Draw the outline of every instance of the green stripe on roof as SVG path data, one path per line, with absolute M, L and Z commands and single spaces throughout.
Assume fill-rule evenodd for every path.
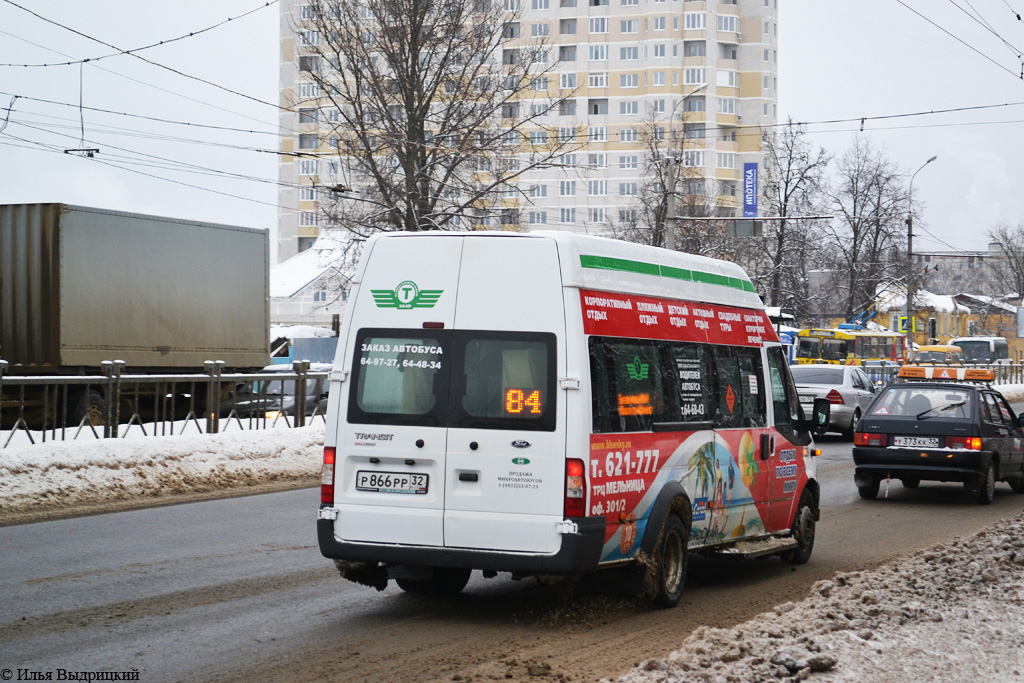
M 581 255 L 580 259 L 582 268 L 587 268 L 627 272 L 650 275 L 684 281 L 689 281 L 717 285 L 754 293 L 755 289 L 750 281 L 718 274 L 659 265 L 652 263 L 609 257 L 589 255 Z
M 609 257 L 605 257 L 586 255 L 581 255 L 581 264 L 584 268 L 588 268 L 621 271 L 660 276 L 660 267 L 656 264 Z

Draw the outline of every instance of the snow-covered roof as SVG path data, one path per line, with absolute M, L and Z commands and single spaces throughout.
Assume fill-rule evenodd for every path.
M 915 291 L 914 296 L 915 309 L 923 309 L 945 313 L 962 313 L 967 314 L 971 312 L 969 308 L 957 302 L 953 296 L 935 294 L 926 290 L 920 289 Z M 880 304 L 878 310 L 882 312 L 895 311 L 903 311 L 906 299 L 905 291 L 899 291 Z
M 781 307 L 775 306 L 765 307 L 765 312 L 770 319 L 791 320 L 796 319 L 793 315 L 782 312 Z
M 344 240 L 323 232 L 310 248 L 295 255 L 271 268 L 270 272 L 269 293 L 272 298 L 286 298 L 294 296 L 303 289 L 321 278 L 340 262 L 347 244 Z
M 1007 302 L 1002 298 L 993 297 L 985 295 L 962 293 L 955 296 L 960 296 L 969 298 L 989 306 L 995 308 L 1011 313 L 1016 313 L 1017 307 Z
M 271 341 L 281 338 L 293 339 L 302 338 L 327 337 L 333 337 L 334 334 L 332 330 L 322 327 L 318 327 L 310 325 L 293 325 L 287 326 L 282 325 L 278 326 L 271 326 L 269 336 Z

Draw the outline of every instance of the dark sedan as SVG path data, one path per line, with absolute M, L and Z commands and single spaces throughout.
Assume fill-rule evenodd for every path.
M 916 488 L 921 481 L 961 482 L 980 504 L 992 503 L 996 481 L 1007 481 L 1015 493 L 1024 493 L 1024 419 L 1017 417 L 1002 395 L 988 384 L 947 381 L 906 381 L 886 386 L 869 406 L 858 426 L 854 441 L 855 482 L 862 498 L 876 498 L 882 480 L 899 479 L 907 488 Z M 934 373 L 928 368 L 929 376 L 941 374 L 954 378 L 965 374 L 964 370 L 937 369 Z

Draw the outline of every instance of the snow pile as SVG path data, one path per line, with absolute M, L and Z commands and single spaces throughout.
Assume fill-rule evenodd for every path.
M 786 603 L 731 629 L 699 628 L 667 660 L 650 659 L 617 680 L 621 683 L 654 683 L 801 680 L 851 683 L 863 681 L 978 680 L 995 681 L 1024 680 L 1024 514 L 998 523 L 971 537 L 921 551 L 899 562 L 872 571 L 838 574 L 831 580 L 816 582 L 809 597 L 797 603 Z
M 0 515 L 91 504 L 155 498 L 184 493 L 198 493 L 287 481 L 303 482 L 311 486 L 316 485 L 322 459 L 323 425 L 293 429 L 240 432 L 229 434 L 160 437 L 130 440 L 107 439 L 90 442 L 54 442 L 0 450 Z

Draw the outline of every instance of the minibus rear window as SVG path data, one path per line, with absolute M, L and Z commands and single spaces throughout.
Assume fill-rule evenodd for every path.
M 478 332 L 458 331 L 455 338 L 457 364 L 455 368 L 451 420 L 452 427 L 487 429 L 526 429 L 552 431 L 555 427 L 555 335 L 544 333 Z
M 446 331 L 423 331 L 374 330 L 360 330 L 357 337 L 353 367 L 354 390 L 350 397 L 349 421 L 359 423 L 402 424 L 433 426 L 441 426 L 445 424 L 451 342 L 451 333 Z

